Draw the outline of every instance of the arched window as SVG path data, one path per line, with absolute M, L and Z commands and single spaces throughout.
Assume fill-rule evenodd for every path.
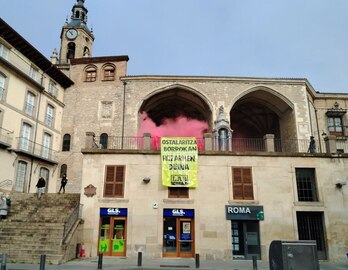
M 85 70 L 85 81 L 88 82 L 92 82 L 96 81 L 97 71 L 96 67 L 94 66 L 88 66 Z
M 70 151 L 71 135 L 69 134 L 65 134 L 63 137 L 62 151 Z
M 90 56 L 90 52 L 88 47 L 86 47 L 88 46 L 84 47 L 83 56 L 86 57 Z
M 6 76 L 1 73 L 0 74 L 0 100 L 3 100 L 5 96 L 5 86 Z
M 100 137 L 100 146 L 101 144 L 103 148 L 106 149 L 107 149 L 108 141 L 108 135 L 106 133 L 102 133 Z
M 60 170 L 60 177 L 62 178 L 64 174 L 67 174 L 67 165 L 66 164 L 62 164 Z
M 46 183 L 46 190 L 48 186 L 49 176 L 49 170 L 47 168 L 43 167 L 41 167 L 40 170 L 40 177 L 43 177 L 45 179 Z
M 15 191 L 19 192 L 23 192 L 24 191 L 24 187 L 26 178 L 27 168 L 27 163 L 23 161 L 19 161 L 18 164 L 16 172 L 16 178 L 15 187 Z
M 103 70 L 103 80 L 109 81 L 113 81 L 115 78 L 115 67 L 111 65 L 106 65 Z
M 71 42 L 69 44 L 68 42 L 67 58 L 68 60 L 76 58 L 75 57 L 75 53 L 76 47 L 75 43 Z
M 80 11 L 76 11 L 75 16 L 77 18 L 81 17 L 80 16 Z

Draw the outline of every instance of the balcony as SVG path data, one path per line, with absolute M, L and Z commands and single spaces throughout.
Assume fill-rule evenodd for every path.
M 43 145 L 38 144 L 34 142 L 22 137 L 18 137 L 17 140 L 17 148 L 13 150 L 17 153 L 31 157 L 37 159 L 53 164 L 56 164 L 58 159 L 57 154 L 57 152 Z
M 0 127 L 0 147 L 3 148 L 10 148 L 12 144 L 13 138 L 13 132 L 10 131 L 6 129 Z
M 264 138 L 235 138 L 229 139 L 222 143 L 213 139 L 210 133 L 203 138 L 197 138 L 197 144 L 199 152 L 207 151 L 239 153 L 254 152 L 263 153 L 261 152 L 288 153 L 307 153 L 314 154 L 327 153 L 331 154 L 338 153 L 348 153 L 348 141 L 338 141 L 335 136 L 329 136 L 323 140 L 317 141 L 310 147 L 310 139 L 274 139 L 274 136 L 270 134 L 264 136 Z M 144 134 L 144 137 L 131 137 L 109 136 L 106 142 L 104 140 L 100 145 L 100 137 L 93 136 L 93 133 L 87 132 L 86 143 L 85 149 L 95 148 L 96 149 L 123 150 L 147 150 L 160 151 L 160 137 L 151 137 L 150 134 Z

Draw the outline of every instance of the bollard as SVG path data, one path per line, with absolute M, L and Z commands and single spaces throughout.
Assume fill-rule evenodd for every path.
M 38 269 L 42 270 L 45 270 L 45 266 L 46 254 L 45 256 L 44 254 L 40 256 L 40 268 Z
M 96 269 L 102 269 L 103 255 L 103 253 L 99 253 L 98 256 L 98 268 Z
M 7 256 L 7 254 L 2 254 L 2 255 L 1 270 L 6 270 Z
M 196 268 L 200 268 L 200 265 L 199 254 L 195 254 L 195 266 Z
M 257 257 L 256 256 L 252 256 L 253 264 L 253 270 L 257 270 Z
M 142 265 L 142 252 L 138 252 L 138 267 L 141 267 Z

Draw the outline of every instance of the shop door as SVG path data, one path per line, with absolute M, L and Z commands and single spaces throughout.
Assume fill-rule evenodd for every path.
M 257 259 L 261 259 L 260 249 L 259 232 L 259 223 L 255 221 L 232 221 L 231 226 L 232 224 L 232 248 L 233 256 L 238 259 L 238 258 L 243 259 L 252 259 L 253 256 L 256 256 Z
M 190 218 L 164 217 L 164 224 L 163 257 L 194 257 L 194 219 Z
M 126 217 L 101 217 L 100 235 L 99 240 L 99 253 L 102 253 L 107 256 L 126 256 Z

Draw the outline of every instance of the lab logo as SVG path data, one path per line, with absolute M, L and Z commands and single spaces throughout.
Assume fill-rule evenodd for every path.
M 184 185 L 184 186 L 188 185 L 189 181 L 188 180 L 188 175 L 171 175 L 171 183 L 173 186 L 178 185 Z

